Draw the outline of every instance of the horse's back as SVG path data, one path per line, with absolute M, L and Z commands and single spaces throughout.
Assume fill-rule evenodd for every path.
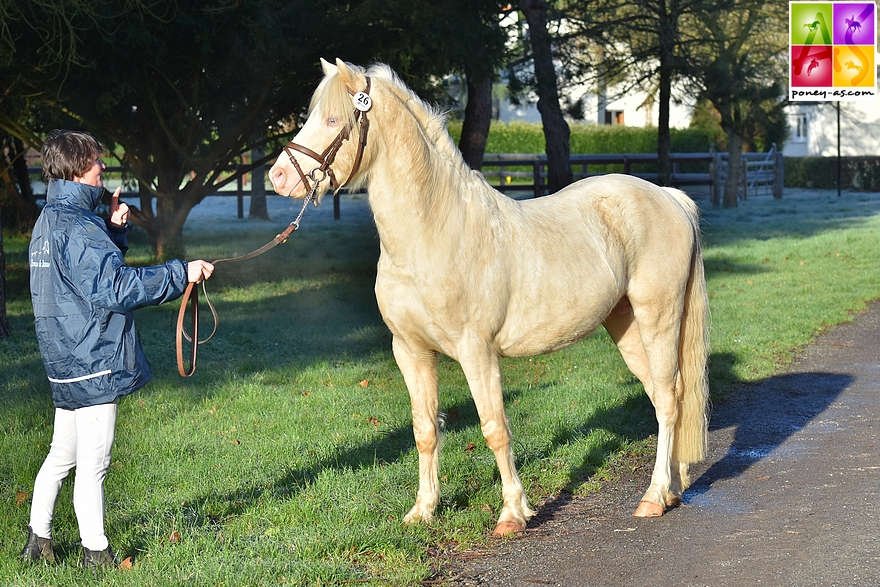
M 602 237 L 607 258 L 623 290 L 631 297 L 640 293 L 644 296 L 663 296 L 663 291 L 672 296 L 683 287 L 689 276 L 692 257 L 699 252 L 699 218 L 698 207 L 688 195 L 674 188 L 660 187 L 636 177 L 616 174 L 588 178 L 574 183 L 547 200 L 558 198 L 558 204 L 545 206 L 553 211 L 562 230 L 572 229 L 571 222 L 581 223 L 583 218 L 590 218 L 592 238 Z
M 627 250 L 627 256 L 632 257 L 638 249 L 679 244 L 689 250 L 693 247 L 698 221 L 698 208 L 694 201 L 682 191 L 672 188 L 662 188 L 637 177 L 619 174 L 610 174 L 587 178 L 574 183 L 553 195 L 523 202 L 529 221 L 553 228 L 554 233 L 579 229 L 574 226 L 587 223 L 593 231 L 593 236 L 600 235 L 617 242 Z

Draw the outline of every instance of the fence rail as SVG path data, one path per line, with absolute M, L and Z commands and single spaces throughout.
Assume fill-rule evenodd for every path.
M 507 154 L 488 154 L 484 157 L 482 172 L 491 185 L 502 192 L 515 191 L 530 191 L 537 197 L 548 194 L 547 175 L 547 155 Z M 608 173 L 614 171 L 640 177 L 649 181 L 657 182 L 658 176 L 657 171 L 648 171 L 644 168 L 657 168 L 658 156 L 654 153 L 631 153 L 627 154 L 574 154 L 570 156 L 570 162 L 575 180 Z M 716 159 L 711 152 L 704 153 L 675 153 L 670 156 L 672 165 L 671 184 L 676 187 L 688 185 L 706 185 L 711 187 L 718 182 L 711 168 Z M 706 171 L 684 171 L 685 167 L 699 167 L 704 166 Z M 523 184 L 523 178 L 531 181 Z M 530 167 L 525 172 L 522 167 Z M 601 165 L 604 169 L 596 170 Z
M 538 198 L 548 193 L 547 176 L 547 156 L 542 154 L 486 154 L 483 160 L 482 173 L 491 186 L 503 192 L 527 192 Z M 670 158 L 672 166 L 670 184 L 675 187 L 707 185 L 712 204 L 718 204 L 728 174 L 729 154 L 713 151 L 701 153 L 671 153 Z M 627 153 L 623 154 L 574 154 L 569 157 L 575 180 L 612 172 L 618 172 L 636 176 L 656 183 L 658 179 L 657 167 L 658 157 L 656 153 Z M 742 153 L 741 173 L 744 180 L 738 197 L 745 200 L 748 195 L 772 194 L 776 198 L 782 198 L 783 170 L 782 156 L 774 145 L 767 153 Z M 243 174 L 237 181 L 218 191 L 213 195 L 234 196 L 238 198 L 238 217 L 242 219 L 244 211 L 244 196 L 252 194 Z M 333 198 L 334 217 L 338 219 L 340 214 L 338 198 Z M 107 167 L 105 172 L 116 173 L 123 171 L 122 167 Z M 40 175 L 40 167 L 28 167 L 31 174 Z M 125 197 L 136 197 L 138 193 L 124 192 Z

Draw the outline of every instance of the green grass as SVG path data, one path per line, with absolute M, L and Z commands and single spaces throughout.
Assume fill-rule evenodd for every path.
M 219 266 L 208 286 L 221 318 L 217 336 L 201 348 L 195 377 L 179 378 L 172 349 L 176 303 L 137 311 L 138 331 L 155 373 L 153 382 L 121 403 L 113 462 L 106 482 L 108 535 L 120 558 L 133 557 L 133 569 L 88 577 L 91 583 L 107 585 L 404 585 L 444 574 L 444 553 L 488 542 L 501 502 L 500 481 L 459 366 L 448 358 L 440 361 L 441 408 L 448 416 L 441 458 L 441 502 L 432 525 L 403 526 L 402 517 L 414 501 L 418 480 L 408 395 L 390 351 L 390 335 L 381 320 L 372 290 L 379 242 L 360 197 L 345 198 L 340 222 L 329 219 L 329 204 L 307 213 L 302 227 L 288 242 L 256 260 Z M 716 402 L 745 383 L 774 375 L 822 329 L 847 320 L 880 294 L 880 195 L 788 192 L 784 200 L 750 199 L 735 210 L 708 209 L 704 214 L 705 255 L 713 318 L 711 380 Z M 614 481 L 615 464 L 627 453 L 651 452 L 655 424 L 649 402 L 602 331 L 563 351 L 535 358 L 503 361 L 503 378 L 518 465 L 531 502 L 537 505 L 564 490 L 581 496 Z M 56 511 L 55 541 L 61 564 L 25 568 L 16 559 L 24 540 L 33 481 L 51 439 L 52 404 L 35 341 L 26 281 L 26 239 L 6 237 L 9 309 L 14 334 L 0 344 L 0 585 L 77 586 L 85 581 L 78 559 L 78 533 L 67 482 Z M 187 230 L 190 258 L 217 258 L 246 252 L 271 239 L 296 213 L 292 209 L 271 222 L 237 220 L 233 216 L 191 222 Z M 129 262 L 148 263 L 149 251 L 143 239 L 135 239 Z

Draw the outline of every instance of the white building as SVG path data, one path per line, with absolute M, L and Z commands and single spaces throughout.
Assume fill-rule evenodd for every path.
M 836 156 L 838 152 L 838 131 L 839 133 L 839 154 L 845 156 L 880 155 L 880 98 L 867 101 L 818 102 L 796 102 L 787 107 L 787 113 L 790 133 L 783 149 L 783 156 Z M 839 126 L 838 123 L 838 103 L 839 105 Z
M 657 127 L 659 116 L 659 109 L 653 96 L 643 91 L 634 91 L 622 95 L 616 96 L 608 92 L 597 93 L 587 92 L 575 97 L 581 101 L 584 119 L 577 121 L 588 124 L 598 124 Z M 536 102 L 518 105 L 511 104 L 503 91 L 495 91 L 495 109 L 499 120 L 506 123 L 513 121 L 541 122 L 541 116 L 537 109 Z M 670 106 L 670 128 L 688 128 L 693 110 L 693 106 L 673 102 Z

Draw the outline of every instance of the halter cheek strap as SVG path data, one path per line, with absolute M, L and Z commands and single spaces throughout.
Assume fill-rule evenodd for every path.
M 354 113 L 354 121 L 359 124 L 360 141 L 358 143 L 354 164 L 347 180 L 341 186 L 331 167 L 339 150 L 345 141 L 351 137 L 352 124 L 348 123 L 324 151 L 320 154 L 306 147 L 290 141 L 283 149 L 297 172 L 307 192 L 312 190 L 309 179 L 317 184 L 329 177 L 331 188 L 335 191 L 343 187 L 347 186 L 359 168 L 366 143 L 369 124 L 367 113 L 371 108 L 372 102 L 369 93 L 371 85 L 370 77 L 366 77 L 366 89 L 362 92 L 355 93 L 349 90 L 353 98 L 355 106 Z M 296 150 L 321 164 L 309 172 L 305 173 L 292 152 Z

